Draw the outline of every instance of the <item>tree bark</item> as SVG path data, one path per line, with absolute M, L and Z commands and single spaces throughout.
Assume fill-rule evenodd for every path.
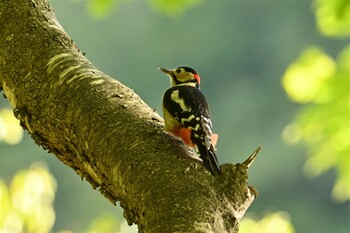
M 15 115 L 37 144 L 52 153 L 65 164 L 73 169 L 114 204 L 118 201 L 124 209 L 124 215 L 129 224 L 136 223 L 140 232 L 237 232 L 239 221 L 257 194 L 247 185 L 247 164 L 226 164 L 222 166 L 222 175 L 214 177 L 205 169 L 201 162 L 190 158 L 188 149 L 177 139 L 163 131 L 163 120 L 130 89 L 96 69 L 84 56 L 58 23 L 52 9 L 46 0 L 0 0 L 0 87 L 13 108 Z

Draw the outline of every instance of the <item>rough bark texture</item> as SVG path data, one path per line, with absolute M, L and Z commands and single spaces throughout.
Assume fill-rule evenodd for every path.
M 176 139 L 164 132 L 162 119 L 131 90 L 96 69 L 83 55 L 58 23 L 50 6 L 45 0 L 0 0 L 0 87 L 13 107 L 15 116 L 20 120 L 22 125 L 39 145 L 56 155 L 58 159 L 73 169 L 114 204 L 118 201 L 124 209 L 124 215 L 128 222 L 138 224 L 139 232 L 237 232 L 240 219 L 255 197 L 255 193 L 247 184 L 247 164 L 225 164 L 222 168 L 222 175 L 213 177 L 199 161 L 189 158 L 187 149 Z

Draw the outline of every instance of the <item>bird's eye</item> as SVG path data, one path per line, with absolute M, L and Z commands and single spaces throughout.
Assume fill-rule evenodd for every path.
M 177 70 L 176 68 L 176 73 L 181 73 L 181 69 L 179 67 Z

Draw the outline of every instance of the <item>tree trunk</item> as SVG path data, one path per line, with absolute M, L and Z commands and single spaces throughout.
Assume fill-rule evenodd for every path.
M 214 177 L 206 170 L 201 162 L 190 158 L 188 150 L 182 143 L 163 131 L 163 120 L 130 89 L 96 69 L 84 56 L 58 23 L 52 9 L 46 0 L 0 0 L 0 86 L 13 108 L 15 115 L 37 144 L 55 155 L 60 160 L 73 169 L 114 204 L 118 201 L 124 209 L 124 215 L 129 224 L 136 223 L 140 232 L 237 232 L 239 221 L 257 194 L 247 185 L 247 164 L 226 164 L 222 166 L 222 175 Z

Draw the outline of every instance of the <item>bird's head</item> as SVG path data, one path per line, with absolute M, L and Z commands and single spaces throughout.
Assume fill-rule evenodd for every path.
M 168 75 L 171 79 L 171 86 L 183 85 L 187 85 L 192 86 L 199 88 L 200 82 L 200 77 L 197 72 L 193 69 L 189 67 L 182 66 L 175 69 L 170 70 L 160 67 L 158 69 Z

